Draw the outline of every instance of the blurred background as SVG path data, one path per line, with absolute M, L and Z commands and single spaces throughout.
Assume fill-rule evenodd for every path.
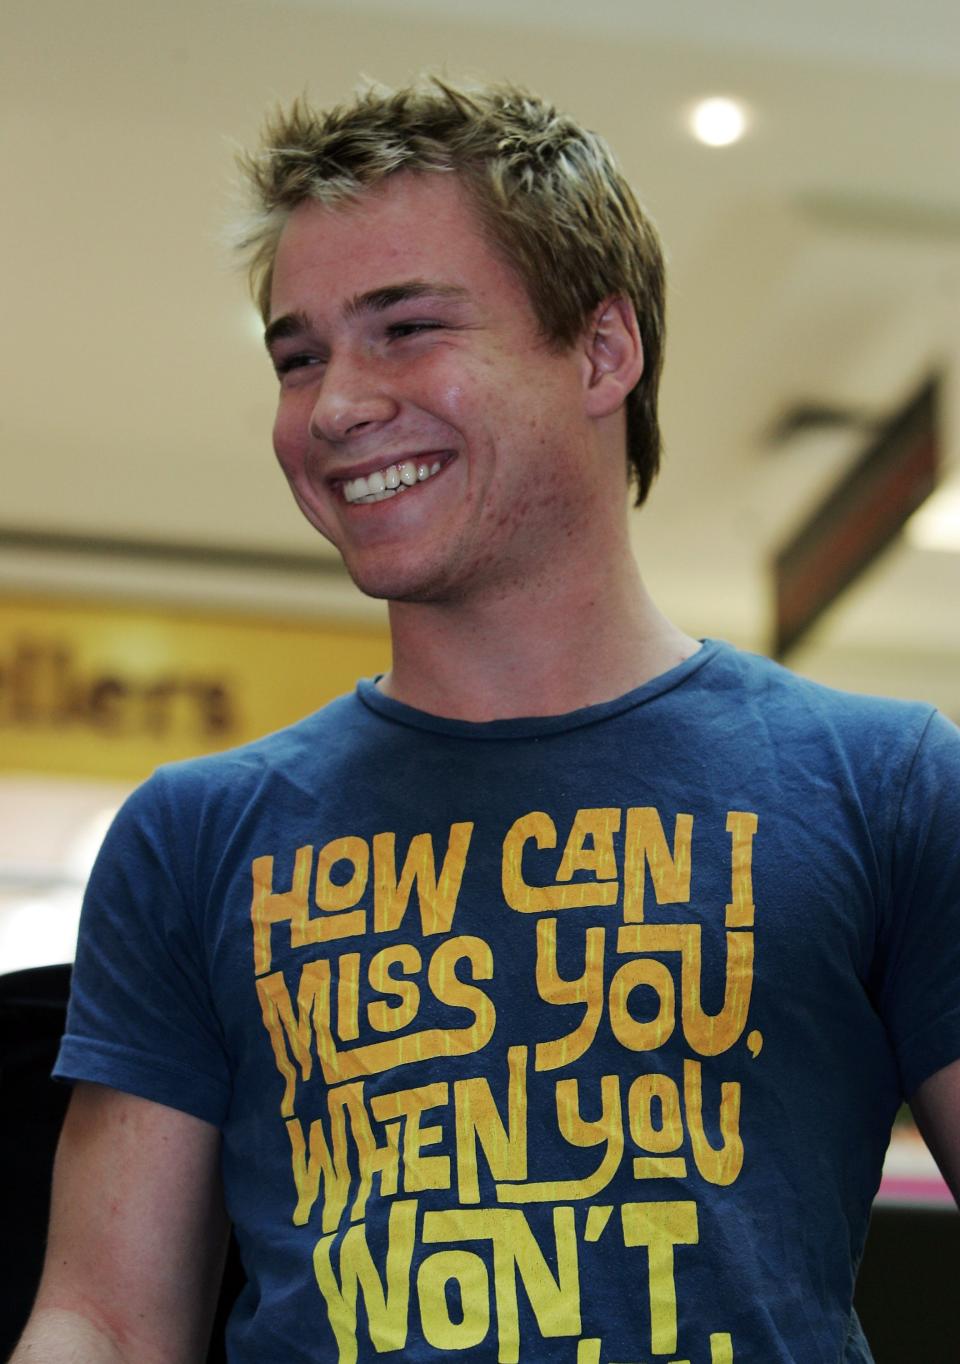
M 274 388 L 257 317 L 222 239 L 233 209 L 233 154 L 254 142 L 265 107 L 305 91 L 321 104 L 347 97 L 362 77 L 399 84 L 421 70 L 518 80 L 549 96 L 608 137 L 665 240 L 670 260 L 669 342 L 663 396 L 665 467 L 647 507 L 633 516 L 636 553 L 656 600 L 685 629 L 781 656 L 798 671 L 838 686 L 930 700 L 960 720 L 960 12 L 953 0 L 822 0 L 766 5 L 746 0 L 277 0 L 5 0 L 0 15 L 0 146 L 6 207 L 0 223 L 3 288 L 0 521 L 0 970 L 71 959 L 82 882 L 112 809 L 157 763 L 241 741 L 295 719 L 389 662 L 383 607 L 363 599 L 295 509 L 269 450 Z M 901 1170 L 904 1189 L 929 1177 L 922 1160 Z

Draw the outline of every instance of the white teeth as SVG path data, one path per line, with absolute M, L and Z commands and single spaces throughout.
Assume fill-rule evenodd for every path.
M 405 461 L 390 465 L 381 470 L 346 481 L 341 485 L 344 498 L 350 504 L 380 501 L 430 478 L 441 470 L 443 462 L 438 460 L 430 464 Z
M 397 495 L 398 489 L 385 489 L 378 493 L 372 493 L 355 500 L 365 504 L 381 501 Z

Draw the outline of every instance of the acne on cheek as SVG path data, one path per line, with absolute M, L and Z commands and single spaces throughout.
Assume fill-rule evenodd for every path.
M 481 516 L 481 521 L 486 522 L 492 532 L 511 531 L 521 528 L 530 521 L 536 503 L 542 506 L 550 503 L 550 497 L 537 499 L 534 494 L 522 495 L 515 497 L 506 508 L 501 504 L 487 508 Z

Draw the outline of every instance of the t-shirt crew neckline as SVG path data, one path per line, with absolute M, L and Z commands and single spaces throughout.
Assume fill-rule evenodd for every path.
M 368 708 L 387 720 L 429 732 L 473 740 L 533 738 L 555 735 L 602 722 L 653 700 L 683 683 L 713 658 L 723 646 L 719 640 L 703 639 L 697 651 L 677 665 L 618 698 L 558 715 L 523 717 L 477 722 L 446 718 L 421 711 L 384 694 L 376 685 L 377 679 L 361 679 L 357 685 L 357 698 Z

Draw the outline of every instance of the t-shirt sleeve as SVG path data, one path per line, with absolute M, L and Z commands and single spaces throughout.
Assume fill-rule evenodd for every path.
M 925 728 L 903 788 L 893 845 L 890 906 L 886 934 L 883 980 L 879 1004 L 897 1056 L 904 1093 L 909 1099 L 926 1078 L 960 1057 L 960 731 L 940 714 L 934 714 Z
M 189 818 L 172 819 L 161 772 L 134 793 L 118 814 L 98 856 L 85 894 L 66 1030 L 53 1074 L 60 1079 L 95 1081 L 181 1110 L 219 1126 L 224 1121 L 230 1098 L 229 1070 L 223 1038 L 211 1001 L 200 909 L 185 892 L 192 888 L 178 868 L 191 865 Z

